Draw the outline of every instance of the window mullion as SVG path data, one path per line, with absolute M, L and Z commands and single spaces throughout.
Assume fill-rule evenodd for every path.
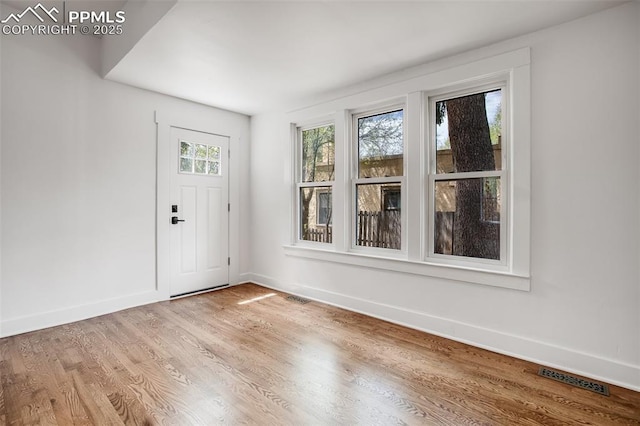
M 355 184 L 359 185 L 366 184 L 377 184 L 396 183 L 404 180 L 404 176 L 389 176 L 387 177 L 365 178 L 355 178 L 354 180 Z
M 335 181 L 320 181 L 316 182 L 301 182 L 297 183 L 298 187 L 324 187 L 329 186 L 329 187 L 333 186 L 334 182 Z
M 467 172 L 451 173 L 442 173 L 433 175 L 435 180 L 438 181 L 447 180 L 445 181 L 451 180 L 470 179 L 475 178 L 498 177 L 503 176 L 503 170 L 492 170 L 490 171 Z
M 418 261 L 422 259 L 422 244 L 424 232 L 423 217 L 424 194 L 422 181 L 424 174 L 422 150 L 422 92 L 415 92 L 408 95 L 405 113 L 405 176 L 406 182 L 402 199 L 403 205 L 403 221 L 404 225 L 403 236 L 404 246 L 409 260 Z
M 335 169 L 332 204 L 333 206 L 333 243 L 336 251 L 346 251 L 349 246 L 348 241 L 349 232 L 350 228 L 348 224 L 349 210 L 348 193 L 349 195 L 348 184 L 349 177 L 348 168 L 349 163 L 348 144 L 348 121 L 345 117 L 348 111 L 343 111 L 343 114 L 337 113 L 335 117 Z

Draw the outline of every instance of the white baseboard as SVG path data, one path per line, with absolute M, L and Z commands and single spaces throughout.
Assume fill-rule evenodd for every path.
M 82 320 L 126 309 L 159 301 L 158 291 L 149 291 L 121 297 L 109 299 L 97 302 L 61 309 L 54 310 L 34 315 L 27 316 L 4 320 L 1 325 L 2 337 L 6 337 L 27 332 L 38 330 Z
M 0 338 L 43 329 L 86 319 L 110 313 L 167 299 L 162 297 L 160 293 L 156 291 L 149 291 L 140 293 L 67 308 L 59 309 L 38 314 L 4 320 L 0 323 Z M 254 275 L 246 273 L 238 275 L 238 282 L 231 284 L 231 286 L 252 281 Z
M 237 283 L 233 284 L 242 284 L 252 282 L 252 281 L 254 274 L 250 273 L 242 273 L 238 275 L 238 278 Z
M 421 312 L 384 304 L 303 285 L 283 285 L 274 278 L 258 274 L 245 274 L 247 280 L 266 287 L 286 292 L 373 317 L 502 354 L 587 377 L 640 392 L 640 366 L 617 361 L 547 343 L 470 324 L 426 314 Z

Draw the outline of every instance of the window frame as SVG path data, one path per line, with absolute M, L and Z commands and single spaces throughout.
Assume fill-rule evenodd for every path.
M 401 186 L 390 186 L 381 188 L 381 210 L 386 211 L 390 211 L 401 210 L 401 207 L 393 208 L 387 208 L 387 203 L 389 193 L 400 193 L 400 202 L 401 200 L 400 206 L 402 205 L 402 201 Z
M 333 229 L 332 246 L 299 240 L 299 203 L 297 143 L 287 143 L 291 161 L 289 179 L 291 191 L 291 240 L 283 245 L 285 255 L 294 257 L 423 276 L 446 282 L 461 282 L 524 291 L 530 291 L 531 202 L 531 48 L 523 47 L 512 51 L 484 54 L 471 52 L 418 67 L 407 74 L 395 74 L 388 78 L 373 81 L 342 97 L 289 112 L 285 118 L 292 132 L 289 141 L 297 140 L 295 129 L 311 121 L 335 124 L 335 180 L 332 187 Z M 508 97 L 503 94 L 503 102 L 508 99 L 511 117 L 503 120 L 503 139 L 509 137 L 509 148 L 503 149 L 504 165 L 509 164 L 502 186 L 501 197 L 508 196 L 508 205 L 503 200 L 501 220 L 508 220 L 508 240 L 505 246 L 507 266 L 488 265 L 478 261 L 436 261 L 428 255 L 430 238 L 427 234 L 431 226 L 427 216 L 433 203 L 427 193 L 429 182 L 428 165 L 433 156 L 429 151 L 430 126 L 428 97 L 447 94 L 457 90 L 467 90 L 497 81 L 504 80 L 508 87 Z M 355 201 L 354 169 L 358 156 L 353 141 L 353 115 L 366 111 L 372 111 L 382 104 L 384 110 L 394 104 L 404 103 L 404 178 L 401 192 L 402 218 L 402 250 L 358 247 L 354 249 L 355 229 Z
M 295 149 L 294 174 L 296 183 L 295 188 L 295 208 L 296 212 L 295 219 L 295 244 L 325 247 L 334 245 L 334 241 L 330 242 L 322 242 L 303 239 L 302 224 L 303 219 L 302 214 L 302 207 L 301 192 L 303 188 L 329 188 L 324 193 L 331 193 L 331 208 L 333 212 L 333 194 L 335 183 L 335 159 L 336 155 L 335 150 L 335 122 L 329 119 L 310 122 L 302 125 L 292 127 L 292 131 L 295 135 Z M 304 131 L 325 127 L 334 125 L 334 180 L 330 181 L 303 182 L 303 154 L 302 135 Z M 319 225 L 314 223 L 314 225 L 326 228 L 328 225 Z M 316 200 L 316 211 L 318 207 L 318 200 Z
M 512 167 L 510 163 L 509 150 L 511 142 L 509 125 L 511 118 L 510 97 L 508 75 L 501 74 L 489 78 L 473 81 L 439 90 L 423 93 L 423 102 L 426 106 L 425 111 L 425 120 L 428 125 L 429 131 L 425 138 L 427 157 L 426 163 L 427 187 L 426 214 L 428 223 L 424 245 L 427 249 L 424 258 L 426 262 L 440 263 L 446 265 L 466 267 L 482 267 L 488 270 L 505 271 L 509 269 L 510 260 L 509 242 L 511 238 L 511 233 L 509 225 L 509 173 Z M 500 211 L 500 260 L 484 259 L 437 253 L 435 251 L 435 202 L 436 193 L 435 188 L 436 182 L 456 181 L 460 180 L 497 177 L 500 181 L 501 206 Z M 498 89 L 502 90 L 502 115 L 501 166 L 499 170 L 465 172 L 437 173 L 436 111 L 436 102 L 490 91 Z
M 179 174 L 198 176 L 218 177 L 222 176 L 222 161 L 221 146 L 205 144 L 192 142 L 185 139 L 179 139 L 178 146 L 179 151 L 178 154 L 178 162 L 177 169 Z M 193 156 L 186 156 L 182 155 L 181 149 L 184 142 L 192 146 L 193 152 Z M 196 148 L 198 145 L 202 145 L 206 147 L 207 154 L 206 158 L 196 158 Z M 205 161 L 205 173 L 196 172 L 195 167 L 196 161 Z M 192 163 L 191 167 L 191 171 L 183 171 L 181 161 L 184 159 L 191 160 Z M 209 157 L 209 151 L 211 147 L 218 148 L 218 158 L 213 158 Z M 217 163 L 218 167 L 218 173 L 210 173 L 210 163 Z
M 331 223 L 329 220 L 329 223 L 325 222 L 323 223 L 319 222 L 321 207 L 322 207 L 320 201 L 322 195 L 325 195 L 329 197 L 329 204 L 332 205 L 332 195 L 332 191 L 320 190 L 317 192 L 316 213 L 316 220 L 315 225 L 321 227 L 327 227 L 327 226 L 331 227 Z M 331 211 L 333 208 L 331 205 Z
M 349 208 L 351 232 L 349 250 L 356 253 L 366 253 L 394 258 L 400 258 L 406 256 L 406 206 L 405 195 L 407 164 L 407 136 L 406 114 L 407 108 L 405 99 L 396 99 L 391 101 L 364 108 L 355 109 L 349 112 L 350 138 L 348 143 L 351 148 L 350 165 L 350 196 Z M 402 175 L 381 177 L 359 177 L 360 160 L 359 145 L 359 139 L 357 121 L 363 118 L 390 113 L 402 110 L 403 116 L 402 130 L 403 134 L 403 155 L 402 159 L 403 169 Z M 357 189 L 358 185 L 375 185 L 396 184 L 400 187 L 401 206 L 400 211 L 401 230 L 400 235 L 400 249 L 373 247 L 358 245 L 358 224 L 357 220 L 358 206 L 358 194 Z

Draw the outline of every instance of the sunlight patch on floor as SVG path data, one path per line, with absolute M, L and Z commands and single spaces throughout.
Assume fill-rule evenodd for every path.
M 268 298 L 276 295 L 276 293 L 269 293 L 262 296 L 254 297 L 256 298 L 249 299 L 239 302 L 238 301 L 238 305 L 242 305 L 254 302 Z

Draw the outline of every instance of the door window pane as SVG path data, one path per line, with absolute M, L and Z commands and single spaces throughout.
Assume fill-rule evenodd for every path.
M 501 170 L 502 148 L 502 90 L 499 89 L 436 102 L 436 174 L 444 173 Z
M 437 181 L 435 185 L 434 253 L 489 259 L 500 259 L 500 178 L 496 177 Z
M 331 192 L 331 187 L 308 187 L 300 188 L 300 206 L 301 220 L 300 239 L 310 241 L 332 243 L 332 238 L 331 219 L 332 215 Z
M 399 186 L 396 182 L 392 184 L 356 184 L 357 199 L 356 224 L 356 245 L 360 246 L 401 249 L 401 219 Z M 385 194 L 393 192 L 393 201 L 385 199 Z M 386 208 L 396 204 L 398 208 Z
M 209 146 L 208 149 L 208 156 L 210 160 L 219 159 L 220 157 L 220 147 L 216 146 Z
M 192 173 L 193 171 L 193 160 L 189 158 L 180 158 L 180 172 L 187 173 Z
M 193 145 L 190 143 L 185 141 L 181 141 L 180 144 L 180 156 L 185 157 L 192 157 L 193 155 Z
M 198 174 L 202 174 L 206 173 L 206 161 L 204 160 L 195 160 L 195 173 Z
M 365 117 L 358 118 L 357 122 L 358 132 L 358 177 L 363 178 L 393 176 L 403 176 L 403 110 L 398 110 Z
M 220 175 L 220 163 L 218 162 L 211 162 L 210 160 L 209 164 L 208 173 L 211 175 Z
M 333 124 L 321 127 L 315 128 L 302 131 L 302 182 L 322 182 L 334 180 L 335 150 L 335 128 Z
M 207 145 L 197 144 L 196 147 L 195 153 L 195 157 L 199 159 L 206 159 L 207 157 Z
M 220 147 L 206 144 L 196 144 L 185 141 L 180 141 L 180 154 L 179 171 L 182 173 L 190 173 L 204 175 L 221 175 L 220 160 Z

